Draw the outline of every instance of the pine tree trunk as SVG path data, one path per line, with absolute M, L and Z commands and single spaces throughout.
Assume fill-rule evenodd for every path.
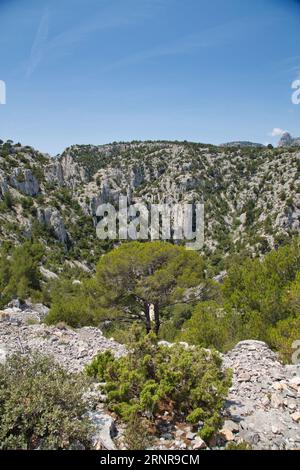
M 154 305 L 154 316 L 155 326 L 154 330 L 156 335 L 158 335 L 160 327 L 160 321 L 159 306 L 156 302 Z
M 150 333 L 151 329 L 150 309 L 150 305 L 149 303 L 145 301 L 144 303 L 145 319 L 145 323 L 147 334 Z

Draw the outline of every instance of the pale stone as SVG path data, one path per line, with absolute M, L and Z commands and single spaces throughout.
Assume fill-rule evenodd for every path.
M 300 386 L 300 377 L 295 377 L 290 380 L 290 384 L 298 386 Z
M 207 447 L 204 441 L 198 436 L 194 439 L 193 444 L 193 448 L 194 450 L 198 450 L 205 449 Z
M 296 412 L 292 414 L 291 417 L 293 420 L 294 421 L 297 423 L 300 423 L 300 412 Z
M 229 429 L 227 429 L 223 428 L 220 432 L 220 436 L 226 440 L 227 442 L 232 441 L 234 440 L 234 436 L 233 432 Z

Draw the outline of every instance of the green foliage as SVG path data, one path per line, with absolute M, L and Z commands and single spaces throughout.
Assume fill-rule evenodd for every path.
M 39 263 L 43 257 L 44 251 L 41 245 L 29 242 L 26 242 L 21 246 L 14 248 L 10 254 L 4 247 L 0 254 L 0 282 L 1 290 L 0 301 L 2 306 L 4 305 L 14 297 L 17 297 L 23 300 L 30 297 L 39 300 L 41 287 L 40 278 Z
M 300 314 L 300 272 L 299 272 L 296 277 L 295 281 L 289 284 L 285 290 L 283 296 L 283 301 L 285 304 L 291 311 L 292 312 L 296 314 Z
M 125 430 L 124 437 L 125 442 L 126 446 L 129 450 L 145 450 L 150 447 L 153 441 L 153 428 L 147 419 L 140 417 L 137 413 L 133 413 L 130 417 Z
M 155 327 L 157 333 L 160 325 L 160 311 L 170 304 L 180 302 L 187 288 L 197 287 L 203 280 L 204 272 L 204 263 L 199 254 L 181 247 L 162 242 L 153 242 L 145 243 L 133 242 L 124 244 L 102 257 L 97 267 L 95 283 L 95 288 L 99 293 L 101 300 L 99 315 L 115 318 L 120 317 L 127 320 L 138 319 L 144 322 L 148 331 L 151 330 L 149 309 L 150 305 L 154 305 L 156 310 Z
M 0 211 L 3 211 L 12 210 L 14 205 L 14 199 L 10 191 L 7 191 L 4 193 L 3 200 L 0 204 Z
M 167 341 L 171 342 L 175 341 L 175 340 L 185 321 L 190 319 L 192 315 L 193 308 L 193 304 L 179 304 L 165 309 L 165 314 L 167 319 L 163 322 L 159 332 L 159 337 Z
M 265 341 L 280 353 L 282 359 L 287 362 L 291 362 L 293 342 L 299 339 L 300 323 L 300 260 L 299 239 L 295 239 L 292 243 L 270 253 L 262 260 L 254 259 L 247 259 L 241 262 L 232 263 L 222 289 L 223 297 L 215 301 L 199 303 L 192 311 L 191 318 L 184 322 L 175 339 L 181 340 L 208 348 L 213 347 L 224 352 L 232 348 L 239 340 L 254 339 Z
M 233 341 L 231 329 L 232 324 L 229 317 L 221 306 L 212 300 L 211 302 L 203 302 L 197 305 L 193 311 L 191 319 L 185 322 L 180 333 L 178 338 L 182 341 L 186 341 L 190 344 L 196 344 L 205 348 L 215 348 L 220 351 L 228 350 L 233 345 Z
M 231 442 L 228 443 L 225 450 L 232 451 L 248 451 L 252 450 L 252 446 L 248 443 L 243 441 L 239 443 Z
M 39 356 L 32 358 L 14 356 L 4 365 L 0 365 L 0 449 L 4 450 L 17 449 L 29 450 L 34 449 L 46 449 L 50 450 L 65 449 L 70 449 L 79 442 L 87 448 L 90 444 L 92 427 L 86 416 L 86 406 L 81 397 L 86 388 L 86 378 L 69 374 L 63 369 L 52 363 L 50 359 Z
M 131 345 L 129 354 L 119 359 L 107 354 L 98 357 L 87 370 L 88 374 L 106 382 L 105 389 L 108 395 L 109 408 L 126 421 L 130 421 L 137 413 L 141 417 L 150 416 L 153 423 L 158 416 L 166 411 L 170 412 L 175 419 L 189 422 L 196 425 L 199 420 L 205 422 L 201 434 L 207 440 L 221 423 L 221 410 L 231 382 L 231 372 L 222 370 L 222 360 L 216 352 L 210 352 L 198 347 L 186 349 L 181 345 L 170 347 L 159 345 L 154 333 L 141 337 L 139 329 L 133 329 L 134 340 Z
M 71 280 L 63 278 L 52 283 L 50 294 L 51 302 L 51 308 L 45 320 L 46 324 L 56 324 L 60 322 L 64 322 L 71 327 L 81 327 L 89 325 L 94 325 L 95 323 L 92 313 L 89 308 L 88 296 L 87 295 L 84 286 L 76 284 L 74 285 Z
M 197 287 L 203 281 L 204 271 L 204 262 L 197 252 L 188 251 L 184 248 L 161 242 L 142 243 L 133 242 L 124 244 L 103 256 L 98 264 L 96 276 L 84 282 L 81 287 L 72 286 L 70 282 L 57 287 L 57 292 L 53 297 L 52 307 L 46 322 L 53 323 L 60 321 L 64 321 L 72 326 L 79 326 L 91 324 L 96 325 L 113 320 L 115 324 L 130 323 L 138 320 L 145 326 L 147 330 L 154 329 L 158 331 L 161 321 L 161 313 L 171 304 L 178 304 L 183 298 L 187 288 Z M 150 308 L 152 304 L 155 309 L 155 322 L 151 323 L 150 318 Z
M 101 382 L 105 381 L 106 372 L 109 366 L 113 363 L 115 359 L 111 351 L 106 351 L 95 358 L 91 364 L 86 367 L 86 371 L 88 375 L 93 377 L 100 381 Z
M 278 322 L 275 327 L 271 327 L 268 331 L 268 341 L 271 346 L 275 349 L 279 351 L 282 361 L 287 363 L 291 363 L 292 354 L 296 351 L 293 347 L 293 342 L 299 341 L 300 337 L 300 313 L 296 316 L 292 316 Z
M 288 313 L 285 305 L 282 301 L 282 296 L 283 290 L 288 284 L 294 280 L 300 268 L 300 241 L 297 239 L 292 243 L 268 254 L 263 261 L 255 260 L 248 260 L 244 264 L 232 266 L 224 283 L 224 289 L 225 303 L 229 307 L 239 311 L 244 316 L 244 320 L 248 319 L 252 312 L 256 312 L 268 323 L 273 324 L 285 317 Z

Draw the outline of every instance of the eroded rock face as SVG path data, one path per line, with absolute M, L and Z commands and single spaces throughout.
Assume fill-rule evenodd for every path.
M 8 181 L 6 176 L 4 172 L 2 171 L 0 171 L 0 196 L 3 197 L 8 190 Z
M 297 137 L 297 138 L 292 137 L 290 133 L 286 132 L 282 135 L 282 136 L 278 144 L 278 147 L 284 147 L 299 146 L 300 144 L 300 138 Z
M 63 244 L 67 245 L 70 239 L 70 238 L 66 230 L 64 222 L 58 210 L 53 208 L 49 207 L 45 209 L 38 209 L 37 216 L 39 222 L 48 226 L 52 228 L 55 235 L 58 240 Z
M 72 156 L 66 152 L 61 159 L 57 159 L 50 164 L 46 166 L 44 171 L 45 177 L 48 182 L 57 184 L 60 186 L 68 186 L 72 188 L 79 184 L 87 182 L 87 176 L 85 170 L 81 167 L 76 162 Z
M 22 193 L 31 196 L 35 196 L 39 193 L 40 189 L 39 183 L 38 181 L 30 169 L 26 169 L 22 170 L 23 169 L 17 168 L 10 179 L 10 184 L 16 189 Z
M 279 362 L 276 354 L 271 351 L 265 343 L 257 341 L 243 341 L 224 357 L 224 365 L 234 370 L 233 384 L 228 397 L 225 413 L 228 420 L 224 426 L 225 430 L 232 432 L 234 441 L 244 440 L 252 445 L 256 449 L 294 449 L 300 447 L 300 427 L 293 417 L 294 413 L 300 412 L 300 365 L 283 365 Z

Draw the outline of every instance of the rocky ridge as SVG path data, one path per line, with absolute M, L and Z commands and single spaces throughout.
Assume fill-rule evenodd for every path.
M 227 354 L 223 356 L 224 366 L 233 370 L 233 385 L 229 392 L 224 410 L 224 425 L 219 434 L 210 444 L 210 448 L 215 449 L 224 448 L 228 442 L 247 442 L 255 449 L 300 449 L 300 365 L 282 365 L 275 354 L 270 350 L 266 344 L 258 341 L 243 341 Z M 7 355 L 18 351 L 27 354 L 36 351 L 51 356 L 70 371 L 81 372 L 97 353 L 110 350 L 117 356 L 127 353 L 124 346 L 105 338 L 98 328 L 83 328 L 75 330 L 64 327 L 48 327 L 40 322 L 48 311 L 42 306 L 28 306 L 24 309 L 13 307 L 3 310 L 0 314 L 0 361 L 4 362 Z M 117 432 L 115 419 L 105 411 L 105 397 L 96 385 L 90 393 L 91 411 L 93 419 L 97 425 L 97 435 L 95 440 L 97 447 L 111 449 L 124 447 L 122 432 Z M 170 424 L 167 416 L 161 416 L 160 437 L 154 448 L 163 449 L 206 449 L 206 444 L 196 435 L 199 429 L 180 423 Z
M 22 309 L 15 307 L 6 309 L 0 313 L 0 356 L 3 358 L 7 355 L 18 352 L 29 354 L 36 352 L 44 355 L 53 357 L 57 362 L 66 368 L 71 372 L 81 372 L 84 368 L 98 353 L 110 350 L 114 352 L 117 357 L 125 353 L 125 348 L 121 345 L 112 340 L 106 338 L 98 328 L 86 327 L 80 329 L 74 330 L 63 325 L 59 327 L 47 326 L 40 322 L 47 313 L 47 309 L 37 311 L 36 305 Z
M 55 158 L 27 146 L 0 141 L 0 239 L 19 243 L 31 237 L 39 240 L 46 248 L 45 268 L 57 273 L 66 259 L 79 261 L 92 270 L 106 245 L 95 238 L 96 212 L 97 206 L 102 203 L 112 203 L 117 207 L 120 195 L 128 197 L 129 203 L 159 203 L 204 202 L 206 218 L 205 235 L 205 251 L 207 255 L 245 250 L 256 253 L 264 253 L 278 245 L 283 238 L 300 233 L 300 153 L 297 147 L 272 149 L 248 146 L 232 147 L 223 147 L 185 142 L 142 142 L 118 143 L 99 146 L 85 145 L 74 145 Z

